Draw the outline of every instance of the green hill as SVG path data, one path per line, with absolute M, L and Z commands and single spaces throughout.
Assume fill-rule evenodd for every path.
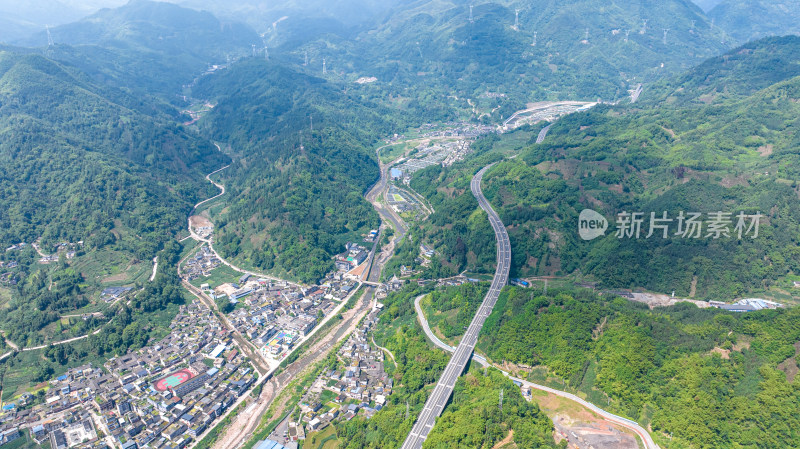
M 81 325 L 60 332 L 54 327 L 61 313 L 83 308 L 103 285 L 103 277 L 111 273 L 119 273 L 142 260 L 150 261 L 165 246 L 173 247 L 178 232 L 184 229 L 186 215 L 196 201 L 210 196 L 214 190 L 203 180 L 203 174 L 228 162 L 214 146 L 173 124 L 171 117 L 160 114 L 149 116 L 128 108 L 106 95 L 109 88 L 96 85 L 84 75 L 72 68 L 39 56 L 0 52 L 0 192 L 0 246 L 6 248 L 13 244 L 38 242 L 47 254 L 53 253 L 54 244 L 84 242 L 70 264 L 41 265 L 35 262 L 40 258 L 31 250 L 3 252 L 3 261 L 19 263 L 9 271 L 17 285 L 2 284 L 5 302 L 0 315 L 0 327 L 11 340 L 24 345 L 72 336 L 91 327 L 92 323 L 81 321 Z M 173 271 L 165 268 L 170 276 L 164 283 L 175 283 Z M 125 276 L 116 282 L 132 284 Z
M 127 226 L 145 231 L 158 222 L 168 223 L 169 230 L 183 224 L 178 215 L 171 218 L 164 212 L 184 210 L 191 201 L 203 197 L 206 188 L 193 192 L 202 182 L 193 179 L 210 167 L 219 166 L 224 159 L 210 144 L 187 134 L 163 116 L 150 117 L 130 109 L 104 96 L 107 90 L 94 84 L 78 71 L 35 55 L 20 56 L 3 51 L 0 57 L 0 127 L 3 136 L 0 145 L 4 168 L 2 206 L 9 214 L 4 214 L 0 241 L 4 243 L 30 242 L 42 236 L 48 244 L 60 239 L 79 241 L 108 226 L 105 221 L 123 216 Z M 163 239 L 154 237 L 147 244 L 156 245 Z M 168 192 L 167 187 L 181 186 L 178 191 Z M 142 198 L 139 189 L 150 193 Z
M 747 93 L 709 105 L 660 103 L 652 107 L 599 107 L 592 111 L 564 118 L 554 125 L 544 144 L 523 148 L 519 158 L 499 164 L 484 177 L 484 191 L 510 230 L 513 276 L 587 274 L 609 287 L 642 287 L 661 292 L 725 300 L 790 284 L 786 277 L 800 272 L 797 254 L 800 201 L 797 194 L 797 147 L 800 77 L 793 77 L 759 90 L 765 77 L 753 74 L 750 86 L 744 79 L 738 91 Z M 420 173 L 411 185 L 431 200 L 436 211 L 425 234 L 432 244 L 441 248 L 443 266 L 455 274 L 466 268 L 490 271 L 494 259 L 483 256 L 493 244 L 490 229 L 469 219 L 476 205 L 468 189 L 469 175 L 496 156 L 489 150 L 503 143 L 487 141 L 472 160 L 449 169 L 429 168 Z M 681 211 L 765 214 L 759 239 L 723 239 L 647 238 L 650 212 L 665 213 L 674 220 Z M 613 233 L 588 243 L 577 236 L 577 217 L 585 207 L 604 213 L 614 230 L 618 212 L 642 211 L 646 217 L 641 239 L 619 239 Z M 702 76 L 686 86 L 703 86 L 709 72 L 700 69 Z M 776 43 L 767 39 L 764 48 L 750 53 L 756 58 Z M 798 45 L 795 39 L 787 39 L 787 48 Z M 712 79 L 723 79 L 725 73 L 715 73 Z M 453 223 L 446 215 L 461 217 Z
M 708 12 L 709 17 L 715 19 L 715 23 L 740 43 L 769 36 L 779 36 L 800 33 L 800 5 L 797 1 L 775 0 L 724 0 Z
M 224 255 L 256 267 L 308 282 L 321 278 L 332 266 L 331 256 L 341 251 L 345 242 L 360 240 L 362 234 L 378 227 L 378 216 L 362 196 L 379 175 L 377 161 L 371 145 L 380 137 L 395 133 L 400 114 L 361 98 L 366 90 L 351 88 L 348 93 L 342 93 L 340 86 L 258 59 L 241 62 L 228 71 L 203 79 L 194 90 L 195 94 L 218 102 L 217 107 L 199 124 L 201 131 L 217 141 L 225 142 L 234 158 L 235 164 L 222 175 L 229 192 L 228 209 L 214 221 L 219 231 L 216 248 Z
M 210 13 L 185 8 L 169 3 L 135 0 L 118 8 L 101 10 L 83 20 L 50 29 L 56 46 L 49 51 L 50 56 L 78 67 L 97 80 L 150 95 L 159 94 L 170 99 L 180 92 L 181 85 L 189 83 L 212 64 L 225 64 L 229 56 L 235 58 L 251 53 L 251 45 L 261 45 L 261 39 L 251 28 L 239 22 L 221 21 Z M 43 46 L 48 40 L 43 32 L 19 43 L 35 47 Z
M 543 98 L 602 98 L 610 100 L 624 97 L 631 86 L 641 81 L 650 82 L 670 73 L 677 73 L 723 51 L 719 37 L 706 26 L 706 18 L 697 6 L 682 1 L 605 3 L 585 0 L 534 2 L 492 2 L 475 5 L 470 23 L 468 2 L 438 1 L 412 2 L 398 6 L 370 30 L 360 34 L 356 42 L 318 42 L 302 47 L 318 60 L 327 55 L 341 72 L 375 76 L 383 83 L 402 84 L 420 92 L 433 87 L 461 96 L 477 95 L 489 89 L 505 92 L 519 104 Z M 519 9 L 519 27 L 515 29 L 515 9 Z M 645 32 L 642 19 L 649 19 Z M 665 44 L 663 29 L 669 29 Z
M 752 94 L 759 90 L 800 75 L 800 55 L 796 52 L 800 46 L 800 37 L 794 36 L 768 38 L 748 43 L 728 53 L 709 59 L 679 76 L 665 80 L 650 87 L 640 98 L 641 105 L 656 106 L 661 103 L 685 106 L 693 104 L 698 105 L 719 104 L 728 99 L 735 99 Z
M 800 438 L 794 430 L 800 422 L 795 411 L 800 392 L 797 388 L 796 342 L 800 339 L 799 310 L 795 308 L 738 314 L 712 309 L 700 309 L 689 303 L 649 310 L 645 305 L 607 294 L 599 295 L 587 289 L 549 289 L 545 296 L 540 288 L 527 289 L 512 287 L 504 290 L 478 338 L 477 349 L 495 363 L 517 364 L 532 368 L 527 376 L 530 381 L 575 393 L 610 412 L 633 419 L 649 431 L 661 448 L 698 448 L 775 447 L 796 445 Z M 468 286 L 434 294 L 433 310 L 448 317 L 474 314 L 483 296 L 468 294 Z M 433 428 L 437 435 L 453 435 L 456 428 L 471 428 L 469 420 L 463 420 L 460 427 Z M 458 336 L 463 335 L 463 326 L 452 326 Z M 456 400 L 448 409 L 459 410 Z M 518 374 L 525 378 L 527 369 L 521 369 Z M 451 308 L 458 299 L 460 308 Z M 402 350 L 393 350 L 397 358 Z

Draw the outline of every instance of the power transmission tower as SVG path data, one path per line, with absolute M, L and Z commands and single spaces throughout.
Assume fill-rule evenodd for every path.
M 669 29 L 663 29 L 663 44 L 666 45 L 667 45 L 667 36 Z
M 264 50 L 265 56 L 266 61 L 269 61 L 269 55 L 268 48 L 265 44 Z
M 46 25 L 46 28 L 48 40 L 48 47 L 52 47 L 54 46 L 54 42 L 49 28 L 49 25 Z
M 690 31 L 694 31 L 695 26 L 696 24 L 696 20 L 692 20 L 691 22 L 691 26 Z
M 630 30 L 625 30 L 625 37 L 624 41 L 627 43 L 629 40 Z
M 473 14 L 473 5 L 471 5 L 469 6 L 470 10 L 469 21 L 470 23 L 474 23 Z
M 256 45 L 254 44 L 252 44 L 252 56 L 255 57 L 256 57 Z
M 323 75 L 327 73 L 326 64 L 326 60 L 327 59 L 323 58 L 323 69 L 322 71 Z
M 416 43 L 421 60 L 422 59 L 424 59 L 423 56 L 422 50 L 421 49 L 420 42 L 416 42 Z
M 48 58 L 52 57 L 53 53 L 54 46 L 54 42 L 50 32 L 49 25 L 46 25 L 46 29 L 48 40 L 48 47 L 46 51 L 46 55 Z
M 302 65 L 307 66 L 308 64 L 308 53 L 306 50 L 304 53 L 304 64 Z
M 533 41 L 532 46 L 536 46 L 537 44 L 537 40 L 538 34 L 535 30 L 533 33 Z
M 713 18 L 712 17 L 710 24 L 710 29 L 714 30 L 714 23 L 715 19 Z
M 310 116 L 310 128 L 313 133 L 313 116 Z
M 642 28 L 640 32 L 640 34 L 646 34 L 647 28 L 647 23 L 649 19 L 641 19 L 643 20 L 643 24 Z
M 515 9 L 515 20 L 514 29 L 517 31 L 519 31 L 519 15 L 520 9 Z
M 585 30 L 584 40 L 588 41 L 589 39 L 589 30 L 587 27 Z

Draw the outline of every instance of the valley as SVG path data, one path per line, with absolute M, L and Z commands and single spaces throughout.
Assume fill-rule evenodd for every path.
M 42 10 L 0 3 L 0 28 L 0 100 L 0 349 L 0 447 L 29 449 L 538 448 L 772 448 L 798 445 L 797 347 L 800 341 L 800 188 L 797 184 L 800 40 L 791 21 L 796 7 L 749 0 L 632 2 L 494 0 L 473 6 L 454 1 L 364 0 L 245 0 L 234 6 L 218 0 L 149 1 L 71 0 L 46 6 L 52 25 L 41 28 Z

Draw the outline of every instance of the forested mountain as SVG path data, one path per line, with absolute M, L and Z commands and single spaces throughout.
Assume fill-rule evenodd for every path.
M 100 272 L 114 271 L 113 262 L 129 266 L 137 260 L 149 260 L 166 246 L 170 251 L 160 253 L 163 261 L 177 256 L 175 237 L 185 226 L 185 218 L 193 203 L 215 191 L 203 179 L 202 174 L 228 161 L 213 145 L 175 125 L 172 116 L 156 112 L 149 116 L 125 106 L 139 101 L 106 86 L 98 85 L 77 69 L 33 54 L 23 55 L 0 51 L 0 193 L 0 246 L 36 242 L 49 255 L 56 244 L 82 242 L 72 263 L 87 267 L 105 260 Z M 93 319 L 62 331 L 58 323 L 61 314 L 78 310 L 89 303 L 102 281 L 61 261 L 57 266 L 36 264 L 39 257 L 30 249 L 2 253 L 3 261 L 18 264 L 9 272 L 14 284 L 4 283 L 4 303 L 0 316 L 0 327 L 11 341 L 27 346 L 91 331 L 99 323 Z M 173 268 L 166 264 L 157 280 L 135 298 L 118 331 L 171 302 L 182 300 Z M 105 350 L 116 351 L 147 341 L 147 330 L 135 323 L 136 330 L 124 345 L 119 339 Z
M 91 246 L 101 246 L 110 239 L 115 219 L 144 237 L 142 256 L 152 253 L 169 236 L 165 232 L 182 226 L 181 217 L 190 203 L 205 194 L 206 188 L 200 176 L 207 168 L 219 166 L 224 159 L 211 144 L 186 133 L 164 116 L 151 117 L 132 110 L 105 96 L 109 90 L 94 84 L 86 76 L 71 68 L 35 55 L 19 55 L 3 51 L 0 55 L 0 156 L 3 165 L 1 202 L 3 210 L 0 243 L 34 242 L 40 236 L 47 245 L 63 240 L 71 241 L 86 240 Z
M 201 130 L 215 140 L 225 143 L 234 156 L 235 164 L 222 175 L 229 190 L 229 208 L 222 216 L 214 218 L 219 231 L 217 249 L 227 256 L 245 259 L 253 266 L 307 281 L 317 280 L 332 267 L 331 256 L 343 250 L 345 243 L 378 226 L 378 216 L 362 195 L 379 177 L 377 160 L 371 146 L 378 138 L 395 132 L 402 115 L 361 97 L 368 90 L 354 87 L 343 93 L 337 85 L 258 59 L 241 62 L 228 71 L 200 81 L 193 93 L 219 103 L 200 124 Z
M 797 52 L 800 47 L 800 37 L 794 36 L 767 38 L 745 44 L 734 51 L 709 59 L 679 76 L 667 79 L 649 87 L 646 94 L 641 97 L 640 104 L 650 107 L 663 107 L 720 104 L 727 99 L 740 99 L 777 83 L 800 76 L 800 56 Z
M 128 0 L 38 0 L 34 1 L 0 0 L 0 42 L 10 42 L 25 38 L 32 34 L 40 32 L 48 25 L 52 27 L 75 21 L 93 13 L 103 7 L 119 6 L 123 4 Z M 46 45 L 46 39 L 39 44 Z
M 796 343 L 800 338 L 800 319 L 797 308 L 737 314 L 685 304 L 648 310 L 647 306 L 610 295 L 598 295 L 587 289 L 542 292 L 513 287 L 504 290 L 480 335 L 476 348 L 495 363 L 510 363 L 533 367 L 530 380 L 575 392 L 607 410 L 632 418 L 648 429 L 661 447 L 692 448 L 777 447 L 796 444 L 798 436 L 794 429 L 800 424 L 796 410 L 800 395 L 797 385 Z M 468 286 L 454 291 L 433 293 L 430 306 L 443 317 L 470 316 L 474 314 L 483 296 L 469 293 Z M 455 336 L 464 334 L 462 322 L 445 317 L 449 323 Z M 563 383 L 553 381 L 552 377 L 563 379 Z M 386 312 L 396 316 L 396 309 Z
M 709 17 L 715 19 L 715 24 L 722 28 L 731 36 L 740 42 L 744 42 L 769 36 L 780 36 L 800 33 L 800 4 L 793 0 L 723 0 L 708 12 Z
M 729 299 L 786 282 L 784 276 L 799 272 L 797 246 L 800 204 L 797 193 L 798 104 L 800 79 L 794 75 L 799 42 L 796 38 L 769 39 L 738 50 L 698 68 L 698 79 L 682 78 L 663 92 L 685 94 L 685 101 L 668 101 L 645 107 L 604 107 L 564 118 L 554 125 L 545 143 L 525 148 L 517 159 L 499 164 L 484 177 L 484 191 L 510 229 L 513 259 L 512 275 L 583 273 L 593 275 L 609 287 L 636 287 L 712 299 Z M 478 158 L 450 169 L 429 168 L 419 174 L 411 185 L 431 199 L 436 210 L 427 234 L 432 243 L 443 245 L 443 263 L 455 272 L 472 267 L 484 267 L 485 245 L 491 245 L 491 231 L 468 220 L 476 205 L 468 190 L 469 173 L 491 160 L 491 139 L 478 148 Z M 646 238 L 651 211 L 676 218 L 680 211 L 764 214 L 758 239 L 724 239 Z M 589 243 L 579 239 L 576 227 L 579 211 L 588 207 L 606 214 L 613 228 L 618 212 L 639 210 L 647 217 L 640 239 L 620 239 L 612 233 Z M 758 67 L 769 53 L 776 56 L 769 70 L 789 78 L 779 82 L 766 73 L 737 77 L 737 67 Z M 709 87 L 736 77 L 742 83 L 711 104 L 704 104 Z M 463 217 L 445 226 L 438 214 Z M 738 61 L 751 56 L 757 61 Z M 769 50 L 784 47 L 783 53 Z
M 381 22 L 359 36 L 355 42 L 319 41 L 302 47 L 318 60 L 326 55 L 338 71 L 376 77 L 383 83 L 400 83 L 420 92 L 431 89 L 440 89 L 462 96 L 476 95 L 488 90 L 505 92 L 519 104 L 550 97 L 612 100 L 624 97 L 628 88 L 637 82 L 654 80 L 668 73 L 676 73 L 722 51 L 718 31 L 711 31 L 700 8 L 684 1 L 635 2 L 607 3 L 583 0 L 571 0 L 567 2 L 492 2 L 474 5 L 471 22 L 469 3 L 453 1 L 422 1 L 397 5 Z M 514 28 L 516 8 L 520 10 L 518 27 Z M 664 42 L 664 28 L 669 30 Z
M 265 33 L 265 37 L 272 44 L 285 43 L 307 36 L 319 36 L 326 33 L 348 34 L 372 23 L 381 17 L 397 4 L 406 3 L 402 0 L 284 0 L 265 2 L 254 0 L 244 0 L 233 3 L 223 0 L 174 0 L 174 2 L 189 8 L 210 11 L 219 17 L 246 22 L 260 33 Z
M 49 56 L 76 66 L 97 80 L 142 93 L 172 98 L 179 93 L 182 84 L 187 84 L 213 64 L 225 64 L 229 56 L 235 58 L 251 53 L 251 45 L 261 46 L 261 39 L 251 28 L 239 22 L 221 21 L 211 14 L 181 7 L 174 4 L 144 0 L 133 0 L 119 8 L 104 9 L 82 20 L 50 29 L 56 47 L 49 49 Z M 42 32 L 18 43 L 40 47 L 47 43 L 47 35 Z

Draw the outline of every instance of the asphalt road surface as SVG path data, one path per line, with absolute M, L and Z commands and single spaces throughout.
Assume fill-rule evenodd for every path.
M 501 290 L 508 282 L 511 252 L 509 239 L 505 227 L 482 193 L 480 185 L 484 174 L 492 166 L 490 165 L 480 170 L 473 178 L 471 185 L 471 189 L 480 206 L 487 214 L 496 236 L 497 244 L 497 262 L 496 271 L 490 288 L 450 361 L 435 387 L 402 447 L 406 449 L 417 449 L 421 447 L 447 403 L 452 394 L 455 383 L 464 370 L 468 361 L 472 355 L 479 334 L 486 319 L 490 314 L 499 296 Z

